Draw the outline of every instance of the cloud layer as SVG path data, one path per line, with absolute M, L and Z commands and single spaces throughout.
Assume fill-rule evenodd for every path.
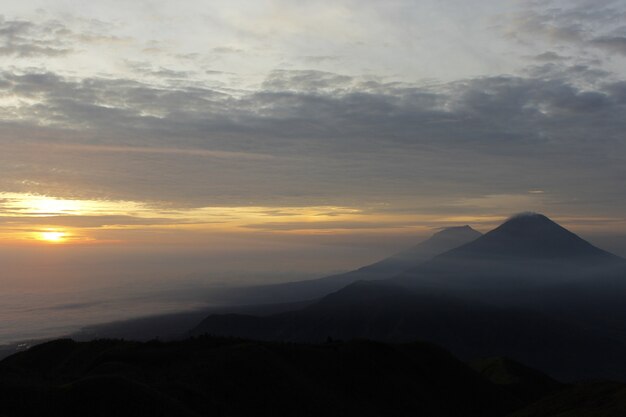
M 507 215 L 517 207 L 565 214 L 620 218 L 626 207 L 625 179 L 626 78 L 623 72 L 625 35 L 621 22 L 626 8 L 614 1 L 536 3 L 480 2 L 468 9 L 457 3 L 425 2 L 419 6 L 409 1 L 355 8 L 356 3 L 346 0 L 335 4 L 274 1 L 261 8 L 242 1 L 230 6 L 206 6 L 192 1 L 183 12 L 157 1 L 149 12 L 135 4 L 124 19 L 115 8 L 95 4 L 90 12 L 71 14 L 59 4 L 34 14 L 14 5 L 14 14 L 0 19 L 0 53 L 14 61 L 0 71 L 0 163 L 3 168 L 0 191 L 108 201 L 137 201 L 150 206 L 190 210 L 211 207 L 353 207 L 368 213 L 444 213 L 448 215 Z M 112 217 L 89 221 L 141 221 Z M 345 228 L 367 227 L 354 219 Z M 248 229 L 264 229 L 253 221 Z M 176 30 L 184 20 L 187 31 Z M 293 227 L 285 220 L 280 229 Z

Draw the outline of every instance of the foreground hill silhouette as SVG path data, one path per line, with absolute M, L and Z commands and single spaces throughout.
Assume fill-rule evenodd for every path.
M 508 356 L 566 380 L 585 378 L 614 378 L 626 380 L 626 309 L 622 300 L 626 292 L 626 276 L 621 258 L 595 247 L 541 214 L 516 215 L 494 230 L 462 246 L 452 249 L 389 279 L 372 282 L 360 281 L 328 295 L 310 306 L 294 311 L 262 317 L 232 314 L 210 315 L 191 331 L 193 335 L 205 333 L 273 340 L 318 342 L 328 337 L 347 339 L 356 337 L 387 341 L 406 341 L 421 339 L 440 344 L 465 360 L 490 356 Z
M 614 417 L 626 415 L 626 384 L 599 382 L 570 385 L 562 384 L 522 364 L 503 358 L 492 358 L 468 366 L 437 346 L 418 342 L 394 345 L 365 341 L 333 342 L 317 345 L 274 343 L 208 337 L 202 337 L 178 342 L 129 342 L 118 340 L 101 340 L 78 343 L 68 339 L 48 342 L 0 361 L 0 416 L 120 416 L 233 416 L 400 416 L 421 415 L 433 417 Z
M 390 345 L 365 341 L 339 342 L 317 345 L 267 343 L 205 337 L 177 342 L 129 342 L 106 340 L 79 343 L 68 340 L 49 342 L 12 356 L 0 362 L 0 415 L 19 416 L 292 416 L 383 416 L 426 415 L 430 417 L 475 417 L 503 416 L 526 403 L 480 375 L 445 351 L 433 345 L 421 343 Z
M 493 357 L 491 358 L 485 358 L 471 362 L 470 365 L 473 369 L 494 383 L 503 387 L 518 398 L 531 402 L 561 390 L 565 385 L 545 374 L 516 361 L 503 357 Z
M 437 255 L 441 254 L 479 238 L 481 233 L 467 226 L 446 228 L 436 233 L 426 240 L 408 249 L 377 262 L 349 272 L 311 280 L 233 289 L 227 289 L 220 294 L 221 300 L 237 304 L 280 303 L 317 299 L 354 282 L 362 280 L 370 281 L 389 278 L 415 267 Z
M 539 400 L 509 415 L 508 417 L 616 417 L 626 415 L 626 385 L 614 382 L 594 382 L 596 383 L 579 384 L 554 393 Z
M 507 358 L 495 357 L 472 362 L 471 367 L 495 384 L 500 386 L 515 397 L 527 402 L 525 406 L 506 417 L 612 417 L 626 415 L 626 385 L 613 382 L 601 382 L 579 383 L 571 385 L 563 384 L 536 370 Z

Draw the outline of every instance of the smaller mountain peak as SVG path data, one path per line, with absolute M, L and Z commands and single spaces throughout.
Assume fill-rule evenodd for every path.
M 461 226 L 454 226 L 442 228 L 438 233 L 455 232 L 461 232 L 472 231 L 478 233 L 478 232 L 468 225 L 465 225 Z
M 455 226 L 443 228 L 432 236 L 434 238 L 443 238 L 465 236 L 472 236 L 476 238 L 482 235 L 481 233 L 472 228 L 468 224 L 463 226 Z
M 462 226 L 454 226 L 443 229 L 445 230 L 475 230 L 468 225 L 464 225 Z

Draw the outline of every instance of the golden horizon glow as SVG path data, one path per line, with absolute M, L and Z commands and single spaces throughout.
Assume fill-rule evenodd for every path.
M 374 205 L 359 207 L 332 205 L 288 206 L 233 206 L 177 207 L 146 202 L 117 200 L 69 199 L 23 193 L 0 193 L 0 215 L 5 219 L 0 230 L 0 241 L 29 244 L 38 243 L 96 244 L 151 243 L 195 243 L 224 233 L 235 235 L 267 234 L 300 236 L 321 235 L 340 235 L 369 233 L 392 234 L 426 234 L 440 227 L 468 224 L 481 231 L 487 231 L 505 220 L 509 216 L 490 213 L 482 215 L 441 214 L 404 211 L 399 213 L 389 209 L 386 205 Z M 585 223 L 581 219 L 561 217 L 566 226 L 576 225 L 579 229 L 593 226 L 594 230 L 613 228 L 617 225 L 625 229 L 624 219 L 599 218 L 587 219 Z M 502 196 L 504 202 L 516 199 L 510 196 Z M 476 202 L 461 200 L 459 204 Z
M 48 216 L 64 214 L 80 214 L 80 212 L 82 207 L 79 201 L 44 197 L 46 198 L 34 198 L 29 203 L 30 207 L 29 208 L 33 213 L 44 216 Z
M 71 199 L 22 193 L 4 193 L 0 192 L 0 206 L 8 212 L 4 215 L 15 216 L 36 216 L 40 217 L 70 215 L 118 214 L 136 213 L 145 209 L 141 203 L 130 201 L 121 201 L 82 199 Z
M 65 232 L 57 231 L 45 231 L 39 233 L 39 240 L 41 240 L 52 243 L 58 243 L 62 242 L 66 239 L 67 235 Z

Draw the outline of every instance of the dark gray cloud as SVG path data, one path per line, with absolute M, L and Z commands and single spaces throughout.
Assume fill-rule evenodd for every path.
M 20 20 L 7 20 L 0 14 L 0 56 L 5 55 L 21 57 L 54 56 L 58 56 L 65 55 L 73 51 L 68 40 L 71 33 L 65 26 L 58 22 L 53 21 L 49 21 L 42 24 L 36 24 L 28 21 Z
M 298 71 L 286 70 L 274 70 L 263 83 L 263 89 L 273 91 L 310 91 L 310 92 L 327 89 L 337 90 L 343 88 L 348 88 L 352 86 L 354 79 L 349 76 L 314 70 L 302 70 Z
M 596 38 L 590 40 L 590 44 L 603 48 L 611 52 L 626 55 L 626 36 L 604 36 Z
M 564 61 L 568 59 L 567 57 L 560 55 L 552 51 L 547 51 L 545 52 L 537 55 L 533 57 L 532 58 L 537 61 L 544 62 Z
M 585 49 L 596 49 L 615 54 L 626 55 L 626 28 L 623 23 L 626 18 L 626 5 L 617 1 L 580 1 L 576 2 L 555 2 L 544 5 L 533 4 L 525 11 L 514 15 L 511 19 L 508 35 L 521 40 L 540 37 L 556 45 L 571 45 Z
M 275 231 L 287 231 L 310 230 L 357 230 L 396 229 L 409 228 L 417 226 L 427 227 L 430 223 L 426 221 L 419 222 L 403 221 L 389 221 L 383 222 L 361 221 L 322 221 L 318 222 L 275 222 L 248 224 L 243 227 L 256 230 Z
M 71 79 L 51 73 L 3 73 L 0 79 L 3 94 L 33 100 L 31 105 L 15 109 L 16 119 L 3 122 L 0 139 L 5 150 L 0 158 L 6 174 L 2 182 L 3 189 L 54 190 L 66 195 L 78 189 L 99 197 L 167 201 L 193 205 L 261 204 L 268 205 L 344 204 L 391 199 L 414 201 L 420 196 L 429 199 L 477 195 L 526 193 L 537 188 L 559 194 L 549 204 L 580 199 L 579 206 L 601 201 L 605 210 L 616 211 L 625 208 L 623 179 L 626 174 L 626 151 L 622 133 L 626 127 L 626 88 L 607 73 L 590 67 L 549 64 L 550 70 L 536 70 L 525 76 L 492 76 L 430 86 L 367 81 L 357 77 L 314 71 L 277 71 L 270 74 L 260 90 L 227 92 L 199 86 L 164 87 L 126 79 Z
M 168 79 L 186 79 L 190 77 L 192 73 L 188 71 L 177 70 L 165 67 L 159 66 L 156 67 L 147 62 L 126 61 L 126 65 L 134 72 L 144 77 L 151 76 Z

